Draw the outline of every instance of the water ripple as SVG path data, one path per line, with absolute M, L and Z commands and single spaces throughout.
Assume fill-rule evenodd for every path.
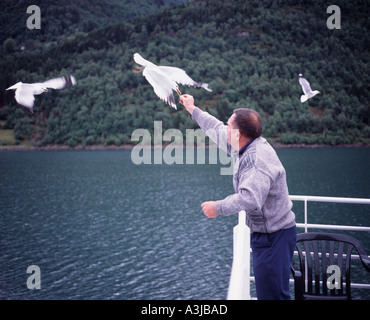
M 129 151 L 61 151 L 57 152 L 13 152 L 0 153 L 0 270 L 0 299 L 222 299 L 226 297 L 232 261 L 232 230 L 237 221 L 237 216 L 207 219 L 200 210 L 201 201 L 221 199 L 232 192 L 231 176 L 219 176 L 219 166 L 213 165 L 184 166 L 174 165 L 170 166 L 164 165 L 137 166 L 132 164 Z M 26 272 L 27 267 L 32 264 L 39 265 L 41 272 L 41 290 L 29 290 L 25 284 L 29 276 Z M 299 188 L 300 184 L 293 184 L 291 189 Z M 287 167 L 288 177 L 291 171 Z

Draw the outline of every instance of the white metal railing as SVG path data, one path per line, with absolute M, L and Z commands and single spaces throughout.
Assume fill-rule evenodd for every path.
M 325 229 L 343 230 L 364 231 L 370 231 L 370 227 L 356 226 L 333 225 L 321 224 L 308 224 L 308 201 L 315 202 L 325 202 L 338 203 L 361 204 L 370 204 L 370 199 L 360 198 L 353 198 L 333 197 L 311 196 L 294 195 L 290 195 L 290 199 L 293 201 L 304 201 L 304 223 L 297 223 L 297 227 L 304 227 L 306 233 L 308 228 Z
M 255 281 L 254 277 L 250 276 L 250 254 L 251 250 L 250 245 L 250 229 L 245 225 L 246 215 L 245 211 L 240 211 L 238 223 L 234 228 L 234 232 L 233 261 L 227 299 L 232 300 L 251 300 L 250 289 L 250 281 Z M 322 229 L 347 230 L 358 231 L 366 231 L 370 232 L 370 227 L 362 226 L 333 225 L 325 224 L 312 224 L 308 223 L 308 202 L 325 202 L 338 203 L 361 204 L 370 204 L 370 199 L 360 198 L 326 197 L 320 196 L 290 195 L 290 199 L 293 201 L 304 201 L 304 223 L 298 223 L 296 224 L 298 228 L 304 228 L 307 233 L 309 228 Z M 352 288 L 361 288 L 370 289 L 370 284 L 365 284 L 351 283 Z M 291 283 L 295 281 L 290 278 Z

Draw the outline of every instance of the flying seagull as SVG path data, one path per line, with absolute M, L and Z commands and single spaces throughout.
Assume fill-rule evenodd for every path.
M 143 72 L 143 75 L 152 86 L 156 95 L 163 101 L 175 109 L 177 109 L 173 95 L 172 90 L 176 91 L 180 97 L 181 94 L 178 85 L 179 84 L 191 86 L 200 87 L 210 92 L 212 91 L 206 83 L 200 83 L 196 82 L 189 77 L 184 70 L 176 67 L 164 66 L 158 66 L 145 59 L 139 54 L 135 52 L 134 57 L 134 61 L 143 67 L 135 67 L 136 69 L 135 73 Z
M 35 101 L 34 95 L 38 95 L 48 91 L 48 89 L 62 89 L 76 84 L 76 80 L 75 80 L 74 76 L 70 75 L 71 76 L 65 76 L 48 80 L 42 83 L 31 83 L 33 84 L 19 82 L 5 90 L 15 90 L 15 98 L 18 103 L 23 106 L 29 109 L 33 114 L 34 99 Z
M 299 74 L 299 82 L 302 87 L 302 89 L 304 93 L 304 95 L 301 95 L 300 99 L 302 103 L 303 103 L 309 99 L 320 93 L 320 92 L 316 90 L 314 91 L 313 92 L 308 81 L 304 78 L 302 74 Z

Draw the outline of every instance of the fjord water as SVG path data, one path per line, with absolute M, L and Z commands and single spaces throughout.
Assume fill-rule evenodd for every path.
M 221 164 L 186 164 L 136 165 L 132 163 L 130 150 L 113 151 L 52 151 L 0 152 L 0 299 L 225 299 L 231 270 L 233 241 L 233 228 L 237 223 L 237 215 L 208 219 L 202 214 L 200 205 L 203 201 L 222 199 L 233 192 L 231 176 L 220 175 Z M 279 156 L 286 169 L 290 194 L 370 198 L 370 148 L 337 148 L 293 149 L 276 149 Z M 310 222 L 331 224 L 370 225 L 369 205 L 309 204 Z M 32 290 L 27 288 L 27 268 L 31 265 L 39 266 L 41 288 Z M 364 232 L 351 232 L 364 244 L 366 250 L 370 253 L 370 235 Z M 303 221 L 303 205 L 293 202 L 298 223 Z M 356 281 L 370 282 L 369 275 L 359 267 Z M 356 290 L 353 298 L 370 299 L 369 290 Z

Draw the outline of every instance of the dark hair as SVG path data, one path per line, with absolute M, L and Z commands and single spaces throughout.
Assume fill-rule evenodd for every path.
M 256 139 L 262 135 L 262 122 L 259 113 L 251 109 L 245 108 L 234 109 L 233 113 L 235 114 L 235 123 L 237 128 L 238 128 L 242 135 L 251 139 Z

